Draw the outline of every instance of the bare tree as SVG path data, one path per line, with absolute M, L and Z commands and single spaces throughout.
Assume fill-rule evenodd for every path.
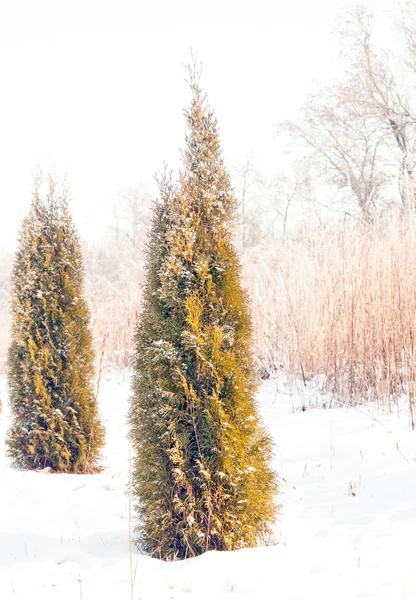
M 148 225 L 152 198 L 147 192 L 143 185 L 126 187 L 120 191 L 116 197 L 114 203 L 114 219 L 115 225 L 113 229 L 117 246 L 120 252 L 131 252 L 135 253 L 142 250 L 146 239 L 146 229 Z
M 263 195 L 262 190 L 264 183 L 264 179 L 254 165 L 253 155 L 249 154 L 245 159 L 243 163 L 235 169 L 234 175 L 237 181 L 237 190 L 240 203 L 241 219 L 241 247 L 243 251 L 248 248 L 256 244 L 261 236 L 260 232 L 260 225 L 258 217 L 258 209 Z
M 409 5 L 416 15 L 415 2 L 409 0 L 399 28 L 402 38 L 406 40 L 410 66 L 393 64 L 392 55 L 378 47 L 373 38 L 373 16 L 360 6 L 343 16 L 338 32 L 339 38 L 347 41 L 348 49 L 346 57 L 348 65 L 344 75 L 341 79 L 309 96 L 297 121 L 287 121 L 280 125 L 279 133 L 289 134 L 290 138 L 310 156 L 317 174 L 340 189 L 350 192 L 367 220 L 383 203 L 392 199 L 387 184 L 395 181 L 403 209 L 416 207 L 415 183 L 416 113 L 412 107 L 412 98 L 402 81 L 401 72 L 405 69 L 416 72 L 416 29 L 410 17 Z
M 371 121 L 357 119 L 353 106 L 345 102 L 345 97 L 340 88 L 334 89 L 324 89 L 310 97 L 302 110 L 301 120 L 297 123 L 287 121 L 281 125 L 279 132 L 288 134 L 297 145 L 301 144 L 305 149 L 310 159 L 309 163 L 316 173 L 330 183 L 352 195 L 367 219 L 376 203 L 384 180 L 380 167 L 380 146 L 382 135 Z
M 270 177 L 261 174 L 254 164 L 253 156 L 249 155 L 245 160 L 235 171 L 234 175 L 237 182 L 237 189 L 241 210 L 241 250 L 249 250 L 260 243 L 267 243 L 279 237 L 286 238 L 290 213 L 295 204 L 311 204 L 312 198 L 310 171 L 307 167 L 307 161 L 294 161 L 291 172 L 277 171 Z
M 412 64 L 410 60 L 400 68 L 392 63 L 392 57 L 390 53 L 377 47 L 373 35 L 373 16 L 362 8 L 357 8 L 345 18 L 344 30 L 339 31 L 352 42 L 353 53 L 349 79 L 345 87 L 346 101 L 357 105 L 359 118 L 363 121 L 370 119 L 375 122 L 380 132 L 384 132 L 385 156 L 393 159 L 393 163 L 398 163 L 397 179 L 403 208 L 416 208 L 415 186 L 416 114 L 412 107 L 412 99 L 400 76 L 400 71 Z M 414 57 L 414 27 L 411 23 L 411 12 L 402 12 L 402 24 L 399 30 L 407 44 L 410 58 Z M 407 2 L 408 10 L 414 9 L 414 2 Z M 405 72 L 407 83 L 411 74 L 408 68 Z M 395 156 L 398 160 L 394 161 Z
M 282 241 L 285 241 L 290 222 L 299 219 L 306 204 L 310 208 L 316 201 L 311 178 L 311 171 L 308 162 L 304 160 L 295 160 L 292 165 L 291 172 L 280 171 L 276 172 L 270 181 L 265 184 L 264 189 L 264 193 L 267 204 L 267 230 L 270 237 L 275 240 L 281 232 Z

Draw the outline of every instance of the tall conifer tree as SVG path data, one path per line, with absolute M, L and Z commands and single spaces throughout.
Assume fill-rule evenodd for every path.
M 161 201 L 156 206 L 147 252 L 147 274 L 143 310 L 136 333 L 133 390 L 129 415 L 131 441 L 134 448 L 133 491 L 136 501 L 138 533 L 144 548 L 152 555 L 169 560 L 194 556 L 208 550 L 231 550 L 255 545 L 268 531 L 275 516 L 276 477 L 268 465 L 272 454 L 272 443 L 259 418 L 255 398 L 258 383 L 251 353 L 251 323 L 247 297 L 241 286 L 241 268 L 233 245 L 232 227 L 236 219 L 237 205 L 220 150 L 217 122 L 200 88 L 194 69 L 190 68 L 192 104 L 185 112 L 188 130 L 183 158 L 184 167 L 174 188 L 165 177 L 161 183 Z
M 9 385 L 12 414 L 12 424 L 8 434 L 8 453 L 14 463 L 28 469 L 50 467 L 53 471 L 81 473 L 93 471 L 103 443 L 104 433 L 97 414 L 92 379 L 94 374 L 92 341 L 89 326 L 89 312 L 83 294 L 83 268 L 81 247 L 65 198 L 57 193 L 54 181 L 50 177 L 47 198 L 41 198 L 38 181 L 28 217 L 24 219 L 12 277 L 12 339 L 9 351 Z

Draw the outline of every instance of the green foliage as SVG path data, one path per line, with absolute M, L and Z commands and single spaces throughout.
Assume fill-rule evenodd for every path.
M 259 418 L 255 398 L 258 383 L 251 353 L 251 323 L 247 297 L 241 286 L 241 269 L 232 241 L 232 228 L 236 214 L 236 203 L 219 145 L 217 123 L 201 92 L 197 81 L 191 76 L 192 106 L 185 113 L 189 130 L 183 155 L 184 167 L 176 187 L 165 177 L 161 182 L 161 201 L 156 205 L 147 254 L 147 274 L 143 310 L 136 332 L 133 390 L 129 416 L 130 436 L 135 452 L 133 479 L 133 491 L 136 502 L 138 534 L 145 550 L 155 556 L 168 560 L 193 556 L 208 550 L 231 550 L 255 545 L 261 537 L 267 534 L 276 514 L 276 479 L 269 465 L 272 454 L 272 443 Z
M 92 471 L 103 443 L 104 433 L 98 418 L 92 380 L 94 374 L 92 342 L 89 327 L 89 312 L 83 296 L 83 269 L 80 243 L 64 198 L 58 196 L 54 183 L 51 179 L 46 199 L 41 198 L 37 187 L 29 214 L 24 220 L 12 277 L 12 338 L 8 359 L 10 400 L 13 418 L 7 441 L 9 455 L 15 464 L 28 469 L 50 467 L 53 471 L 78 473 Z

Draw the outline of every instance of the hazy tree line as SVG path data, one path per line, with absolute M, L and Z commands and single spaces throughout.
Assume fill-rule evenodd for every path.
M 400 10 L 390 17 L 388 27 L 361 7 L 340 15 L 335 34 L 343 51 L 338 61 L 339 75 L 324 86 L 317 85 L 301 106 L 295 119 L 281 122 L 273 133 L 286 143 L 291 166 L 266 174 L 251 156 L 231 170 L 233 184 L 240 202 L 240 221 L 235 240 L 242 260 L 245 284 L 250 294 L 254 321 L 255 353 L 258 363 L 265 377 L 281 366 L 287 370 L 308 376 L 322 371 L 323 366 L 314 365 L 307 369 L 299 357 L 304 353 L 309 354 L 313 339 L 304 339 L 306 323 L 297 322 L 302 311 L 295 306 L 315 273 L 315 285 L 322 288 L 324 253 L 338 247 L 340 260 L 347 261 L 345 251 L 353 233 L 373 224 L 373 230 L 361 237 L 383 236 L 390 227 L 390 238 L 410 243 L 411 235 L 403 229 L 412 226 L 414 208 L 415 130 L 414 89 L 416 65 L 416 18 L 415 1 L 403 2 Z M 103 241 L 92 246 L 84 243 L 87 298 L 91 308 L 94 337 L 98 350 L 104 348 L 106 364 L 127 368 L 132 349 L 132 334 L 136 317 L 140 313 L 146 236 L 153 200 L 142 186 L 121 190 L 114 202 L 113 224 Z M 0 302 L 7 304 L 7 277 L 11 260 L 4 255 L 0 276 L 3 280 Z M 302 289 L 295 279 L 296 268 L 302 271 L 311 260 L 317 271 L 309 270 Z M 8 318 L 6 310 L 1 310 L 2 332 L 7 330 Z M 348 272 L 340 262 L 337 282 Z M 317 319 L 325 318 L 327 308 L 320 307 Z M 4 353 L 8 337 L 3 333 L 0 342 Z M 387 38 L 390 48 L 379 41 Z M 396 272 L 405 277 L 398 266 Z

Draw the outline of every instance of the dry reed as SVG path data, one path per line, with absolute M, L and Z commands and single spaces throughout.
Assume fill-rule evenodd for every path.
M 403 218 L 391 213 L 370 225 L 353 221 L 339 229 L 306 228 L 290 237 L 284 244 L 275 247 L 259 260 L 247 260 L 245 267 L 246 280 L 252 299 L 256 353 L 263 371 L 269 373 L 280 367 L 286 372 L 309 378 L 324 376 L 325 388 L 340 402 L 356 403 L 369 399 L 389 403 L 403 393 L 408 393 L 413 426 L 413 400 L 416 388 L 416 221 L 414 217 Z

